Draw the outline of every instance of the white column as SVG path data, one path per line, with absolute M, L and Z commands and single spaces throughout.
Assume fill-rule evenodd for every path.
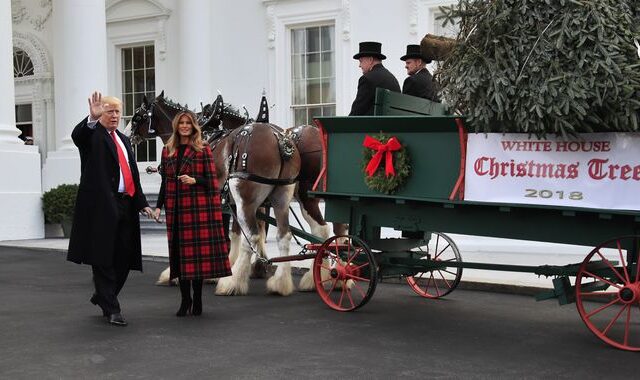
M 10 2 L 3 2 L 0 7 L 0 90 L 4 98 L 11 101 L 0 101 L 0 144 L 22 144 L 22 141 L 18 138 L 19 132 L 16 127 L 15 120 L 14 86 L 13 65 L 12 21 L 11 16 L 11 6 Z
M 7 1 L 0 1 L 0 93 L 2 100 L 0 104 L 0 235 L 0 241 L 5 240 L 36 238 L 44 237 L 44 228 L 41 204 L 40 157 L 36 146 L 25 146 L 18 137 L 19 133 L 15 125 L 15 96 L 14 89 L 11 2 Z
M 52 22 L 53 26 L 53 46 L 55 106 L 55 136 L 56 150 L 49 153 L 43 170 L 44 190 L 49 189 L 63 183 L 78 183 L 80 175 L 80 164 L 78 151 L 71 139 L 71 133 L 76 124 L 84 117 L 88 115 L 88 106 L 87 99 L 94 89 L 108 95 L 107 78 L 107 50 L 106 27 L 105 0 L 53 0 Z
M 182 104 L 187 103 L 190 109 L 200 111 L 200 101 L 204 104 L 212 103 L 217 93 L 213 88 L 214 84 L 212 82 L 214 68 L 212 64 L 212 47 L 213 41 L 211 32 L 212 14 L 212 0 L 182 0 L 178 3 L 179 47 L 178 56 L 179 62 L 180 94 L 175 99 Z M 227 38 L 227 36 L 216 36 L 216 38 Z

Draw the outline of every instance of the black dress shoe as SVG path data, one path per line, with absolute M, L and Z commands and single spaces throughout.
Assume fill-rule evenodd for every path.
M 121 314 L 122 313 L 115 313 L 109 315 L 108 320 L 109 324 L 115 325 L 118 326 L 127 326 L 127 323 Z
M 101 305 L 98 302 L 98 296 L 95 292 L 90 299 L 90 301 L 93 305 L 97 305 L 98 306 L 102 309 L 102 313 L 103 317 L 108 317 L 109 315 L 109 313 L 103 309 Z

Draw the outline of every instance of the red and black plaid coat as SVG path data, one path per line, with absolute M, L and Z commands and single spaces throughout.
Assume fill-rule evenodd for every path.
M 162 151 L 161 168 L 165 183 L 165 208 L 170 260 L 180 264 L 180 278 L 188 280 L 231 276 L 227 245 L 223 228 L 220 197 L 212 154 L 210 147 L 206 144 L 200 153 L 187 146 L 178 169 L 177 166 L 177 151 L 170 156 L 166 147 Z M 187 185 L 179 181 L 177 177 L 184 174 L 198 178 L 202 183 Z M 172 271 L 171 278 L 178 277 Z

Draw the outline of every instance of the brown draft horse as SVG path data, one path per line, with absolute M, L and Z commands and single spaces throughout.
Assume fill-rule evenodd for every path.
M 329 227 L 320 209 L 320 199 L 308 195 L 320 173 L 322 164 L 322 151 L 321 134 L 317 127 L 309 125 L 304 125 L 288 129 L 284 131 L 294 142 L 301 156 L 301 166 L 294 197 L 299 201 L 301 214 L 310 227 L 312 234 L 325 240 L 330 237 Z M 209 113 L 223 117 L 222 126 L 226 129 L 234 129 L 246 122 L 248 116 L 242 117 L 239 111 L 230 105 L 225 105 L 220 95 L 210 108 L 205 107 Z M 234 221 L 230 234 L 231 245 L 230 260 L 233 262 L 237 256 L 239 243 L 241 237 L 239 229 Z M 315 291 L 315 284 L 310 270 L 300 280 L 299 291 Z M 257 119 L 261 121 L 268 121 L 268 106 L 264 94 Z M 347 235 L 347 224 L 334 223 L 333 228 L 334 235 Z M 215 128 L 215 123 L 209 122 L 204 124 L 203 130 L 208 134 Z M 261 228 L 261 233 L 265 232 Z
M 295 192 L 295 182 L 300 170 L 300 155 L 296 149 L 282 149 L 287 147 L 286 138 L 278 132 L 278 128 L 269 123 L 251 123 L 231 130 L 221 131 L 212 135 L 209 142 L 212 148 L 219 184 L 227 187 L 236 206 L 238 223 L 246 238 L 241 239 L 240 252 L 232 267 L 233 275 L 219 279 L 215 294 L 224 295 L 240 295 L 248 293 L 251 253 L 261 249 L 259 230 L 256 214 L 258 207 L 268 199 L 273 208 L 277 225 L 276 239 L 281 257 L 289 254 L 291 235 L 289 228 L 289 205 Z M 165 143 L 171 133 L 171 122 L 177 113 L 185 109 L 179 105 L 166 100 L 163 92 L 149 104 L 145 97 L 142 105 L 135 111 L 131 124 L 131 134 L 134 142 L 148 137 L 159 136 Z M 267 288 L 269 292 L 287 296 L 294 290 L 290 263 L 286 262 L 279 265 L 274 275 L 267 282 Z M 215 123 L 214 116 L 202 122 L 206 127 L 211 120 Z

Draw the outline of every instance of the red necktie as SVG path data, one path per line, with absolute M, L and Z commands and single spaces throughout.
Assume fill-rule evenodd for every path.
M 124 153 L 119 144 L 115 135 L 115 131 L 111 131 L 110 134 L 115 144 L 118 156 L 119 164 L 124 180 L 125 191 L 128 195 L 132 197 L 135 193 L 135 187 L 132 176 L 130 168 L 126 159 Z

